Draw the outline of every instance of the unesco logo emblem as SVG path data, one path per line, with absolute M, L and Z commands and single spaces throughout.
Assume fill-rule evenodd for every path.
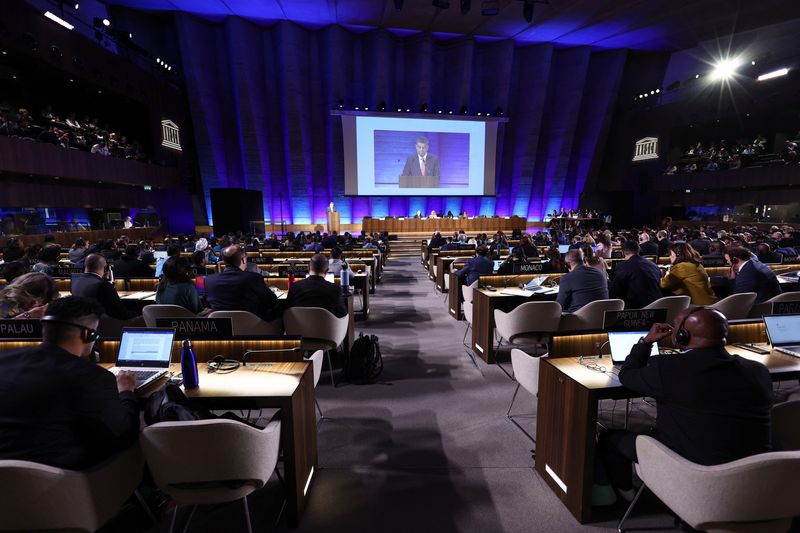
M 162 146 L 173 149 L 178 151 L 182 151 L 180 140 L 180 135 L 179 128 L 172 120 L 161 120 L 162 136 Z
M 659 141 L 657 137 L 646 137 L 636 141 L 635 146 L 633 162 L 646 160 L 658 159 L 658 143 Z

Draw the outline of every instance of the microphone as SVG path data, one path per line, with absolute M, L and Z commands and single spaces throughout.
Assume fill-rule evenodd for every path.
M 246 357 L 251 354 L 262 353 L 270 353 L 293 352 L 298 352 L 303 350 L 298 347 L 294 347 L 296 348 L 278 349 L 254 350 L 249 350 L 245 352 L 242 356 L 241 360 L 242 366 L 246 366 Z

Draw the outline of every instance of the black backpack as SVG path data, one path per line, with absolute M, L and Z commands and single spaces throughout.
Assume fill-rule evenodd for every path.
M 344 377 L 348 382 L 356 384 L 364 384 L 373 383 L 383 370 L 383 364 L 378 337 L 374 335 L 365 335 L 361 332 L 358 337 L 354 342 L 344 363 Z

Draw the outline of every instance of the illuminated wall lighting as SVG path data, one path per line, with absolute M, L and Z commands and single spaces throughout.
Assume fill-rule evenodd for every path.
M 63 19 L 48 11 L 47 10 L 44 14 L 45 17 L 57 23 L 63 27 L 69 30 L 73 30 L 74 26 Z
M 784 76 L 788 74 L 789 70 L 788 68 L 781 68 L 781 69 L 763 74 L 758 76 L 757 81 L 763 81 L 779 77 Z

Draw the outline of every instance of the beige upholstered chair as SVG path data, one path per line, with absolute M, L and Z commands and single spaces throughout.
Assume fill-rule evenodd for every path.
M 0 491 L 3 495 L 0 502 L 0 530 L 18 530 L 25 531 L 50 529 L 92 532 L 97 530 L 112 518 L 135 491 L 142 478 L 144 461 L 138 444 L 102 463 L 84 471 L 72 471 L 31 462 L 14 460 L 0 460 Z
M 569 313 L 562 315 L 559 330 L 564 331 L 591 330 L 599 330 L 603 328 L 604 313 L 607 311 L 621 311 L 624 307 L 624 301 L 620 299 L 610 299 L 606 300 L 598 300 L 590 303 L 584 306 L 573 313 Z
M 691 300 L 689 296 L 681 295 L 683 296 L 670 296 L 659 298 L 642 309 L 667 309 L 666 323 L 671 324 L 677 314 L 689 307 Z
M 522 304 L 507 313 L 500 310 L 494 310 L 494 319 L 497 332 L 500 337 L 497 347 L 498 352 L 504 340 L 513 346 L 530 345 L 532 344 L 536 346 L 543 343 L 547 343 L 551 334 L 558 331 L 561 319 L 561 306 L 558 302 L 548 301 L 536 301 Z
M 789 529 L 793 517 L 800 514 L 800 451 L 770 452 L 715 466 L 703 466 L 688 461 L 655 439 L 645 436 L 637 436 L 636 443 L 638 461 L 636 470 L 643 483 L 617 528 L 622 531 L 624 522 L 646 486 L 666 505 L 691 527 L 711 533 L 733 532 L 752 533 L 784 533 Z
M 158 488 L 169 496 L 177 503 L 172 519 L 171 532 L 174 528 L 178 507 L 182 505 L 199 505 L 225 503 L 241 499 L 244 504 L 248 532 L 252 533 L 247 497 L 251 493 L 265 486 L 275 470 L 279 451 L 281 422 L 273 421 L 261 430 L 237 421 L 224 419 L 215 419 L 186 422 L 163 422 L 146 427 L 141 434 L 140 441 L 148 465 Z
M 266 322 L 256 315 L 247 311 L 214 311 L 208 315 L 208 318 L 230 318 L 232 323 L 232 331 L 234 336 L 279 335 L 283 333 L 283 322 L 280 317 L 270 322 Z
M 477 281 L 472 284 L 461 286 L 463 300 L 462 305 L 462 310 L 466 323 L 467 323 L 463 340 L 462 339 L 462 344 L 470 350 L 472 349 L 466 342 L 467 336 L 472 326 L 473 304 L 472 306 L 473 296 L 473 292 L 477 286 Z
M 310 356 L 306 360 L 312 363 L 312 367 L 314 380 L 314 387 L 316 388 L 321 376 L 324 351 L 322 350 L 317 350 Z M 315 394 L 315 404 L 320 416 L 320 423 L 325 418 Z
M 776 404 L 773 408 L 771 414 L 772 445 L 775 450 L 800 450 L 800 401 L 795 400 Z
M 198 316 L 182 306 L 167 304 L 152 304 L 144 307 L 142 313 L 144 321 L 147 327 L 156 327 L 156 320 L 162 318 L 195 318 Z
M 749 314 L 757 296 L 756 293 L 749 292 L 731 295 L 708 307 L 719 310 L 728 320 L 735 320 L 747 318 Z
M 512 415 L 511 411 L 519 391 L 521 387 L 534 397 L 538 396 L 538 389 L 540 357 L 534 357 L 519 349 L 511 349 L 511 360 L 514 379 L 518 382 L 507 411 L 507 418 L 513 423 L 529 438 L 535 443 L 535 439 L 533 435 L 520 424 L 515 418 L 525 415 Z
M 773 303 L 782 302 L 800 302 L 800 293 L 796 292 L 785 292 L 759 304 L 754 304 L 751 309 L 748 318 L 761 318 L 765 315 L 772 313 Z
M 325 309 L 312 307 L 293 307 L 284 311 L 283 319 L 287 335 L 301 335 L 301 348 L 307 352 L 319 350 L 323 350 L 327 353 L 331 383 L 335 386 L 333 371 L 330 355 L 330 350 L 336 350 L 343 342 L 347 334 L 349 319 L 348 315 L 338 318 Z

